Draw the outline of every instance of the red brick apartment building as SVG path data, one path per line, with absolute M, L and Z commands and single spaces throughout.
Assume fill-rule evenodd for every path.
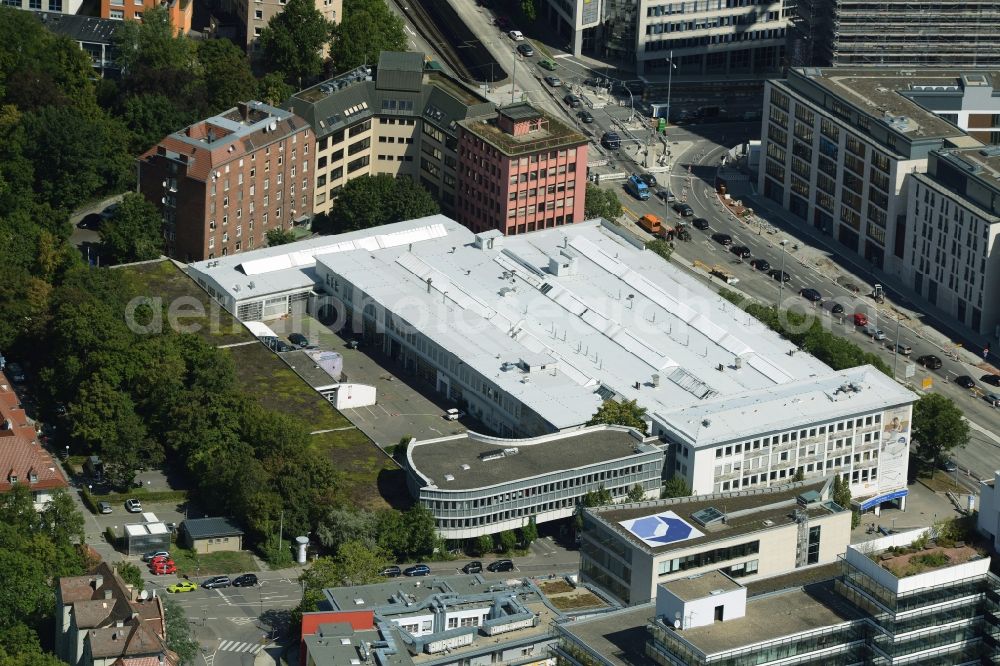
M 516 234 L 578 222 L 584 220 L 584 199 L 587 171 L 587 138 L 526 102 L 498 109 L 496 117 L 469 119 L 460 122 L 459 155 L 459 183 L 456 215 L 458 220 L 476 232 L 497 229 L 507 234 Z
M 295 222 L 312 217 L 312 201 L 310 164 L 315 152 L 315 137 L 307 122 L 290 112 L 258 102 L 247 102 L 214 117 L 201 121 L 168 136 L 138 159 L 139 191 L 160 210 L 163 217 L 166 254 L 186 262 L 204 260 L 266 246 L 266 232 L 272 229 L 290 229 Z

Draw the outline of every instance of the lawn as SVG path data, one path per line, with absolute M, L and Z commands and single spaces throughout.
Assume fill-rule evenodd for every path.
M 393 504 L 392 497 L 383 498 L 378 486 L 385 476 L 398 472 L 398 466 L 375 445 L 364 433 L 352 427 L 346 430 L 340 430 L 312 435 L 309 440 L 322 451 L 327 453 L 341 476 L 344 491 L 357 505 L 372 509 L 387 508 L 386 500 Z M 405 481 L 400 475 L 402 482 L 401 492 L 406 494 Z
M 954 474 L 939 470 L 935 470 L 930 477 L 919 476 L 917 480 L 931 490 L 938 493 L 953 492 L 960 493 L 965 492 L 963 487 L 955 482 Z
M 572 592 L 575 588 L 564 580 L 557 580 L 538 582 L 537 585 L 541 591 L 547 595 Z
M 164 327 L 170 325 L 171 312 L 176 313 L 176 323 L 180 326 L 193 328 L 192 332 L 196 332 L 212 344 L 223 345 L 254 340 L 253 335 L 232 315 L 226 311 L 195 282 L 170 260 L 165 260 L 130 266 L 119 270 L 125 270 L 135 278 L 140 295 L 161 299 L 161 305 L 166 311 L 163 322 Z M 187 316 L 198 312 L 198 316 Z
M 592 593 L 583 589 L 580 593 L 553 596 L 549 596 L 550 603 L 556 608 L 563 611 L 568 611 L 603 607 L 607 605 L 602 600 Z
M 178 576 L 202 577 L 223 574 L 240 574 L 258 570 L 256 563 L 250 553 L 245 551 L 225 551 L 207 554 L 198 554 L 193 551 L 175 547 L 170 550 L 177 567 Z
M 324 398 L 307 384 L 276 355 L 261 344 L 254 344 L 235 347 L 228 349 L 234 360 L 238 383 L 245 392 L 255 397 L 262 406 L 296 417 L 305 423 L 310 431 L 317 431 L 351 427 L 351 423 Z

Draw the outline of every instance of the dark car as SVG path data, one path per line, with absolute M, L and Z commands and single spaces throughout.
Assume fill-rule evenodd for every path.
M 980 377 L 980 381 L 987 383 L 994 386 L 1000 386 L 1000 375 L 992 374 L 987 374 Z
M 512 571 L 514 568 L 514 563 L 509 559 L 501 559 L 493 562 L 488 565 L 487 570 L 491 572 L 503 572 Z
M 753 259 L 750 263 L 754 268 L 760 271 L 766 271 L 770 270 L 770 265 L 768 261 L 763 259 Z
M 945 460 L 940 463 L 940 467 L 943 471 L 948 472 L 956 472 L 958 468 L 954 462 L 950 460 Z
M 962 387 L 967 389 L 971 389 L 975 387 L 975 382 L 971 377 L 966 375 L 956 377 L 955 383 Z
M 582 123 L 589 124 L 594 122 L 594 118 L 589 111 L 584 110 L 577 113 Z
M 705 230 L 709 229 L 709 223 L 707 219 L 703 218 L 695 218 L 692 222 L 692 226 L 700 230 Z
M 429 567 L 424 564 L 418 564 L 404 569 L 402 574 L 407 577 L 424 576 L 430 575 L 431 572 Z
M 299 333 L 293 333 L 288 336 L 289 342 L 301 348 L 305 348 L 309 345 L 309 341 L 303 334 Z
M 479 573 L 483 571 L 483 567 L 481 561 L 473 561 L 466 564 L 462 569 L 463 573 L 470 574 Z
M 517 50 L 522 56 L 527 57 L 531 57 L 535 55 L 535 52 L 532 46 L 528 44 L 521 44 L 517 46 Z
M 818 302 L 822 300 L 822 295 L 818 290 L 811 288 L 804 288 L 798 293 L 804 298 L 812 302 Z
M 571 93 L 568 94 L 563 97 L 564 104 L 565 103 L 572 108 L 576 109 L 582 107 L 582 102 L 579 97 Z M 612 132 L 607 134 L 613 134 Z M 617 137 L 616 133 L 614 136 Z
M 650 188 L 657 186 L 657 181 L 654 175 L 650 173 L 641 173 L 638 177 Z
M 258 581 L 258 577 L 252 573 L 248 573 L 241 575 L 232 580 L 232 585 L 235 587 L 251 587 L 257 585 Z
M 720 233 L 716 233 L 711 235 L 711 239 L 725 247 L 731 246 L 732 242 L 732 238 L 728 234 Z
M 923 355 L 917 358 L 917 363 L 929 369 L 934 370 L 940 369 L 943 364 L 940 358 L 934 355 Z
M 673 210 L 681 216 L 684 217 L 689 217 L 693 215 L 693 210 L 689 204 L 678 202 L 673 205 Z
M 101 215 L 96 213 L 92 213 L 83 217 L 77 225 L 77 228 L 89 230 L 99 230 L 103 219 Z
M 621 142 L 619 135 L 614 132 L 605 132 L 601 138 L 601 144 L 605 147 L 611 149 L 616 149 L 620 148 Z M 573 96 L 568 94 L 564 101 Z M 572 105 L 568 100 L 566 103 Z
M 381 576 L 390 577 L 397 577 L 401 575 L 401 570 L 399 566 L 394 565 L 384 568 L 380 573 Z
M 773 269 L 767 272 L 769 276 L 776 281 L 780 281 L 786 283 L 790 281 L 790 275 L 786 272 L 777 269 Z
M 554 76 L 547 76 L 543 79 L 550 87 L 557 88 L 562 86 L 562 82 L 558 77 Z
M 224 575 L 220 576 L 215 576 L 205 580 L 201 585 L 203 589 L 208 589 L 226 588 L 232 586 L 232 580 L 227 576 Z
M 276 352 L 286 352 L 295 350 L 297 348 L 287 343 L 282 340 L 274 340 L 272 344 L 272 349 Z
M 748 259 L 751 257 L 751 253 L 748 247 L 740 245 L 738 246 L 731 246 L 730 251 L 742 259 Z
M 828 301 L 823 304 L 824 308 L 830 312 L 835 315 L 844 314 L 844 309 L 843 305 L 834 301 Z

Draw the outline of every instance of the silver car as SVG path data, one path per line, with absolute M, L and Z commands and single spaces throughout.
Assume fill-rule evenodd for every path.
M 994 407 L 1000 406 L 1000 394 L 996 393 L 989 393 L 984 395 L 984 400 L 986 401 Z

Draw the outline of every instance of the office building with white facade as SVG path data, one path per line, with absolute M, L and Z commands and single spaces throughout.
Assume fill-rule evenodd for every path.
M 948 320 L 957 322 L 992 340 L 1000 340 L 1000 304 L 996 297 L 1000 284 L 1000 254 L 996 250 L 997 237 L 1000 232 L 1000 146 L 931 152 L 926 173 L 913 173 L 907 199 L 907 222 L 910 233 L 904 252 L 902 281 Z
M 582 580 L 594 584 L 625 605 L 643 604 L 655 599 L 658 584 L 715 571 L 747 583 L 835 562 L 850 541 L 851 511 L 832 502 L 832 479 L 822 479 L 753 491 L 707 495 L 585 509 L 580 554 Z
M 980 481 L 979 503 L 977 516 L 977 528 L 980 533 L 989 540 L 994 552 L 1000 553 L 1000 491 L 1000 484 L 1000 471 L 995 471 L 992 478 Z
M 502 438 L 530 437 L 582 427 L 606 400 L 634 400 L 646 410 L 648 432 L 669 443 L 668 464 L 697 494 L 784 484 L 800 471 L 807 477 L 839 473 L 851 484 L 854 496 L 875 500 L 904 490 L 911 404 L 916 397 L 870 366 L 835 372 L 643 246 L 639 240 L 611 223 L 592 221 L 509 237 L 494 230 L 476 234 L 454 221 L 440 215 L 343 235 L 314 239 L 190 266 L 189 273 L 239 319 L 264 320 L 303 307 L 323 322 L 334 322 L 423 380 Z
M 406 465 L 408 486 L 412 495 L 434 515 L 439 535 L 447 539 L 465 539 L 524 527 L 532 517 L 538 524 L 573 516 L 585 494 L 603 489 L 619 502 L 638 484 L 651 500 L 659 497 L 664 456 L 656 441 L 626 427 L 600 425 L 527 439 L 509 440 L 471 433 L 412 443 L 407 450 Z

